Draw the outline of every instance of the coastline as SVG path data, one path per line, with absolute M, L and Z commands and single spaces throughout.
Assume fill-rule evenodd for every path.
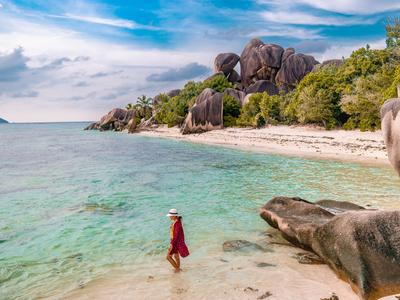
M 347 131 L 345 130 L 334 130 L 328 131 L 322 128 L 306 126 L 288 126 L 280 125 L 278 126 L 269 126 L 261 129 L 243 128 L 227 128 L 196 134 L 182 135 L 177 127 L 171 128 L 164 126 L 148 130 L 144 130 L 137 133 L 142 136 L 173 139 L 202 144 L 226 147 L 228 148 L 294 157 L 299 157 L 308 159 L 329 160 L 358 163 L 363 165 L 387 167 L 390 167 L 381 131 L 371 132 L 362 132 L 358 130 Z

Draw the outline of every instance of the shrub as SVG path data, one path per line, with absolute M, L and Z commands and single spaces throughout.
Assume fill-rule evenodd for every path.
M 263 93 L 262 94 L 262 98 L 260 104 L 260 108 L 262 116 L 266 124 L 271 124 L 275 125 L 285 120 L 282 114 L 282 110 L 284 109 L 284 95 L 278 95 L 270 96 L 265 92 Z
M 231 88 L 233 86 L 224 75 L 220 74 L 222 75 L 217 75 L 210 78 L 206 80 L 202 83 L 200 88 L 201 90 L 199 93 L 200 95 L 201 91 L 202 91 L 207 88 L 210 88 L 216 91 L 217 92 L 225 92 L 223 91 L 227 88 Z
M 242 109 L 241 108 L 240 116 L 237 121 L 238 126 L 247 126 L 258 127 L 258 126 L 260 122 L 257 122 L 257 120 L 256 116 L 261 113 L 260 103 L 261 103 L 262 98 L 262 94 L 260 93 L 255 93 L 250 97 L 248 102 L 244 105 Z
M 304 77 L 304 78 L 296 88 L 291 97 L 288 104 L 284 110 L 284 116 L 292 122 L 296 121 L 302 124 L 311 123 L 321 124 L 327 129 L 331 129 L 345 119 L 339 107 L 340 95 L 338 91 L 338 84 L 337 80 L 338 70 L 336 66 L 329 65 L 318 69 Z
M 225 94 L 223 97 L 223 112 L 224 126 L 228 127 L 235 126 L 236 124 L 237 118 L 239 117 L 240 113 L 240 105 L 236 99 L 232 96 Z

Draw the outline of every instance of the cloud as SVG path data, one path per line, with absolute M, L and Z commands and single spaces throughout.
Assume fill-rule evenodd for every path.
M 294 47 L 298 53 L 322 53 L 331 47 L 331 46 L 327 41 L 323 40 L 320 40 L 316 41 L 305 41 L 295 45 Z
M 324 37 L 321 34 L 319 29 L 311 30 L 302 28 L 286 26 L 270 26 L 265 29 L 256 30 L 246 35 L 250 38 L 255 37 L 291 37 L 302 40 L 315 39 L 320 39 Z
M 400 9 L 400 2 L 397 0 L 383 0 L 379 1 L 373 0 L 332 0 L 328 1 L 324 0 L 257 0 L 256 2 L 263 4 L 276 5 L 274 6 L 287 7 L 285 8 L 301 5 L 305 5 L 311 7 L 331 12 L 353 15 L 371 15 L 384 12 L 398 10 Z
M 97 78 L 109 76 L 119 74 L 123 72 L 122 70 L 117 70 L 119 71 L 112 71 L 106 72 L 104 71 L 98 72 L 92 75 L 90 75 L 90 78 Z
M 72 86 L 77 87 L 85 87 L 89 86 L 89 83 L 85 81 L 80 81 L 76 83 Z
M 27 91 L 25 92 L 20 92 L 12 94 L 11 97 L 16 98 L 34 98 L 38 96 L 40 94 L 36 91 Z
M 306 25 L 323 25 L 327 26 L 331 25 L 336 26 L 344 26 L 360 24 L 366 24 L 375 23 L 376 20 L 372 19 L 359 18 L 338 16 L 318 16 L 311 14 L 302 12 L 279 10 L 269 10 L 261 13 L 262 18 L 270 22 L 285 24 Z
M 147 81 L 164 82 L 179 81 L 192 79 L 197 77 L 206 75 L 210 73 L 211 69 L 203 65 L 196 63 L 191 63 L 179 68 L 172 68 L 164 72 L 151 74 L 146 79 Z
M 21 47 L 14 49 L 11 53 L 0 55 L 0 81 L 11 81 L 17 79 L 24 71 L 28 70 L 27 63 L 28 59 L 23 53 L 23 49 Z

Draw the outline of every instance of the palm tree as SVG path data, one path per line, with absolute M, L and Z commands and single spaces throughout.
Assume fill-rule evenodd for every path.
M 125 108 L 128 110 L 132 110 L 136 108 L 134 104 L 130 103 L 128 104 L 127 104 Z
M 143 117 L 147 119 L 147 118 L 151 116 L 152 103 L 152 99 L 145 96 L 145 95 L 141 95 L 143 96 L 138 97 L 137 105 L 141 112 Z

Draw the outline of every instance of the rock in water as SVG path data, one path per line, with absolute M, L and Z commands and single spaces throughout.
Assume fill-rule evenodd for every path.
M 400 84 L 398 87 L 398 98 L 388 99 L 383 105 L 381 109 L 381 125 L 384 141 L 387 149 L 389 161 L 398 174 L 400 175 L 400 119 L 399 115 L 400 107 Z
M 227 76 L 229 74 L 233 71 L 238 62 L 239 62 L 240 58 L 237 54 L 233 53 L 222 53 L 217 55 L 214 62 L 214 69 L 215 73 L 222 72 Z
M 266 250 L 259 245 L 255 243 L 250 242 L 245 240 L 233 240 L 231 241 L 227 241 L 223 243 L 223 251 L 226 252 L 238 251 L 249 250 L 255 250 L 264 251 Z
M 198 133 L 211 130 L 223 128 L 223 93 L 219 93 L 210 88 L 206 88 L 196 99 L 194 106 L 190 110 L 187 116 L 181 129 L 182 134 L 194 133 Z
M 354 291 L 363 299 L 372 300 L 388 295 L 400 293 L 400 211 L 382 211 L 366 210 L 359 206 L 341 202 L 325 200 L 314 204 L 300 198 L 276 197 L 269 201 L 262 207 L 260 215 L 265 220 L 273 227 L 280 230 L 284 238 L 296 245 L 314 252 L 320 257 L 337 273 L 339 277 L 349 282 Z M 333 212 L 332 208 L 340 208 L 340 212 Z M 328 206 L 330 210 L 324 208 L 324 204 Z

